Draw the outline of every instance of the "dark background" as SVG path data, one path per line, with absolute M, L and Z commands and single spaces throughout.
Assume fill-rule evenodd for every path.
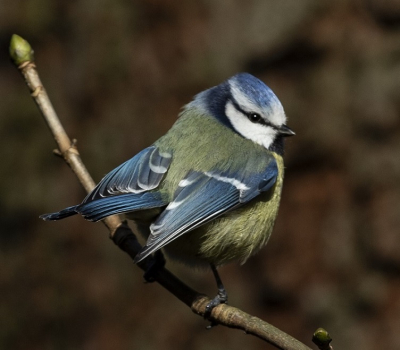
M 336 349 L 400 349 L 400 160 L 400 1 L 391 0 L 303 0 L 195 1 L 163 0 L 135 1 L 113 0 L 58 1 L 46 0 L 27 1 L 6 1 L 0 7 L 0 228 L 0 349 L 272 349 L 254 337 L 221 327 L 205 331 L 206 322 L 156 284 L 144 285 L 141 272 L 109 239 L 103 224 L 91 224 L 78 217 L 52 223 L 39 221 L 38 215 L 78 203 L 86 195 L 68 167 L 51 153 L 55 145 L 20 75 L 7 58 L 10 37 L 14 32 L 28 39 L 35 50 L 37 65 L 46 88 L 70 136 L 77 138 L 81 155 L 95 180 L 157 139 L 174 123 L 181 107 L 197 93 L 240 71 L 248 71 L 266 82 L 280 98 L 297 136 L 287 141 L 286 164 L 287 169 L 279 218 L 268 246 L 242 266 L 233 264 L 220 269 L 232 304 L 266 320 L 309 345 L 313 331 L 321 325 L 330 331 Z M 170 264 L 171 269 L 191 286 L 212 296 L 216 293 L 211 273 L 191 271 L 182 266 Z

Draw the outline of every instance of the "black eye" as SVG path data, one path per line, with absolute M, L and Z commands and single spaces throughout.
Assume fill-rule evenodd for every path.
M 248 114 L 248 117 L 251 122 L 256 123 L 260 121 L 261 120 L 261 116 L 257 113 L 252 112 Z

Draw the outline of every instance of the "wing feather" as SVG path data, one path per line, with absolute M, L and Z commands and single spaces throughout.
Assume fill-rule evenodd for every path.
M 161 153 L 157 147 L 153 146 L 145 149 L 132 158 L 113 170 L 104 177 L 95 188 L 83 201 L 80 205 L 67 208 L 59 212 L 47 214 L 40 216 L 45 220 L 57 220 L 80 213 L 87 219 L 93 221 L 97 221 L 111 215 L 134 211 L 166 206 L 169 202 L 163 199 L 157 188 L 161 182 L 171 163 L 172 159 L 172 155 L 168 153 Z
M 172 160 L 172 155 L 168 153 L 161 153 L 157 147 L 152 146 L 145 149 L 118 167 L 113 170 L 104 177 L 90 194 L 85 198 L 84 203 L 105 197 L 129 193 L 140 193 L 152 190 L 158 187 L 164 176 L 168 170 Z
M 265 171 L 261 173 L 255 174 L 244 179 L 244 172 L 220 172 L 216 171 L 203 173 L 192 171 L 181 181 L 178 188 L 175 193 L 174 198 L 156 220 L 150 227 L 151 233 L 145 246 L 135 259 L 135 263 L 139 261 L 186 233 L 247 202 L 254 198 L 262 192 L 267 191 L 275 184 L 278 173 L 277 165 L 275 160 L 271 159 Z

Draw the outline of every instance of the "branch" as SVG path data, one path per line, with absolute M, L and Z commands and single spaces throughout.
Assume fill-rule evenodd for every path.
M 18 68 L 23 76 L 30 90 L 31 94 L 47 124 L 59 148 L 54 152 L 63 157 L 88 193 L 95 187 L 95 183 L 89 174 L 80 157 L 75 140 L 71 142 L 62 125 L 52 105 L 40 79 L 34 62 L 33 51 L 29 43 L 17 35 L 13 35 L 10 44 L 10 55 L 14 63 Z M 269 324 L 236 308 L 225 304 L 221 304 L 213 309 L 208 319 L 214 324 L 218 324 L 233 328 L 240 329 L 261 339 L 273 345 L 279 349 L 292 350 L 312 350 L 289 335 Z M 206 306 L 212 299 L 193 290 L 166 269 L 162 268 L 153 276 L 156 281 L 185 304 L 190 307 L 193 312 L 204 317 Z M 110 237 L 118 247 L 134 258 L 141 248 L 136 238 L 126 223 L 121 221 L 118 216 L 110 216 L 103 220 L 110 231 Z M 152 261 L 150 257 L 137 265 L 145 271 Z

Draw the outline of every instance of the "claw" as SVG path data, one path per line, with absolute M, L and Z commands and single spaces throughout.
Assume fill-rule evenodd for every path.
M 213 309 L 217 306 L 221 304 L 227 303 L 228 299 L 228 296 L 226 291 L 223 285 L 220 277 L 215 266 L 211 263 L 211 268 L 217 283 L 218 290 L 218 294 L 206 305 L 206 308 L 204 316 L 205 318 L 209 318 Z M 206 329 L 210 329 L 216 325 L 212 322 Z
M 217 296 L 216 296 L 207 304 L 205 314 L 208 316 L 206 317 L 210 316 L 211 313 L 214 308 L 219 305 L 222 304 L 226 303 L 228 299 L 227 293 L 226 293 L 225 289 L 219 289 Z

